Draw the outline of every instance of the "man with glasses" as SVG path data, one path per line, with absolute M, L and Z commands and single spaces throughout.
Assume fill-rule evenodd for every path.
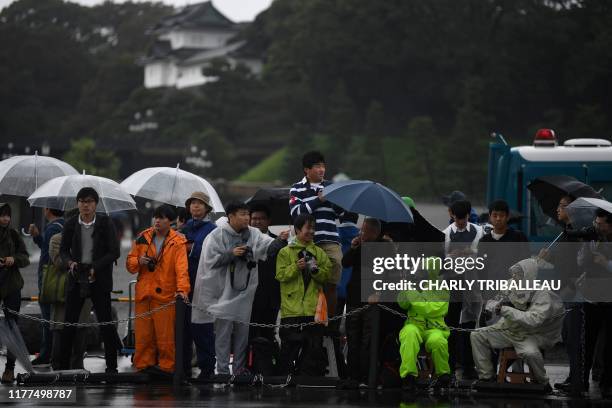
M 66 221 L 60 249 L 60 256 L 69 273 L 67 285 L 65 322 L 70 323 L 77 323 L 85 299 L 90 297 L 98 322 L 111 321 L 111 300 L 113 263 L 120 257 L 120 246 L 113 222 L 106 215 L 96 214 L 96 208 L 99 201 L 99 194 L 92 187 L 84 187 L 77 193 L 78 215 Z M 117 373 L 117 350 L 120 343 L 114 325 L 105 325 L 100 327 L 105 349 L 106 373 Z M 75 326 L 65 326 L 61 336 L 61 356 L 60 369 L 70 369 L 71 352 L 75 335 Z

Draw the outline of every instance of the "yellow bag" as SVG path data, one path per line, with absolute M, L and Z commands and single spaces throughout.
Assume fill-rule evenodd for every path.
M 318 295 L 318 299 L 315 314 L 314 320 L 328 327 L 328 314 L 327 303 L 325 295 L 322 289 L 319 289 Z

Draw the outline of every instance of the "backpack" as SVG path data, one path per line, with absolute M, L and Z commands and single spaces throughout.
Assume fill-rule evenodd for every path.
M 378 379 L 379 384 L 384 388 L 397 388 L 401 386 L 401 379 L 399 371 L 401 363 L 401 357 L 399 351 L 399 341 L 397 333 L 390 333 L 385 339 L 382 346 L 380 359 L 381 363 Z

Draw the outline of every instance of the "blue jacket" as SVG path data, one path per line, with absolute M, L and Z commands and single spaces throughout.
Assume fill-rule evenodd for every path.
M 214 222 L 207 220 L 199 220 L 189 219 L 182 230 L 186 238 L 190 242 L 194 242 L 191 250 L 188 254 L 188 268 L 191 286 L 193 288 L 194 286 L 204 239 L 208 236 L 208 234 L 216 228 L 216 224 Z
M 49 223 L 45 227 L 43 233 L 33 238 L 33 240 L 40 249 L 41 250 L 38 268 L 39 286 L 39 290 L 42 283 L 42 272 L 43 266 L 50 262 L 49 253 L 49 244 L 51 237 L 63 231 L 64 222 L 64 218 L 59 218 Z

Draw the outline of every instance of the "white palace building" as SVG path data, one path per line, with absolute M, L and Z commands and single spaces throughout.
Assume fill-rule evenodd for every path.
M 158 37 L 149 50 L 147 56 L 138 61 L 144 66 L 144 84 L 146 88 L 173 87 L 180 89 L 202 85 L 217 78 L 205 76 L 203 70 L 213 59 L 224 58 L 233 65 L 244 64 L 256 75 L 260 73 L 262 68 L 262 61 L 258 58 L 249 54 L 244 41 L 232 41 L 237 34 L 246 26 L 242 23 L 235 23 L 219 12 L 210 1 L 186 6 L 176 14 L 163 18 L 153 29 L 153 33 Z

